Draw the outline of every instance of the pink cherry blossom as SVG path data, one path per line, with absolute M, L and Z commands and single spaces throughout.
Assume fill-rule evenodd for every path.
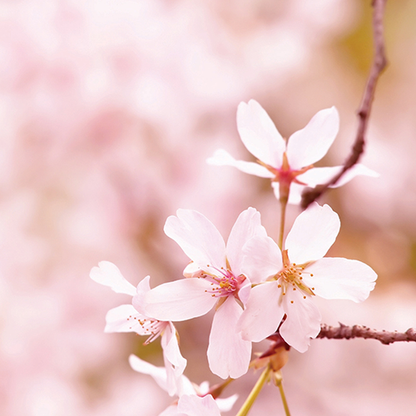
M 149 336 L 145 343 L 148 344 L 160 336 L 167 376 L 167 390 L 170 395 L 176 394 L 180 388 L 180 379 L 186 366 L 187 361 L 182 356 L 179 349 L 178 340 L 175 327 L 171 322 L 165 321 L 160 321 L 142 314 L 131 304 L 124 304 L 108 311 L 106 318 L 106 323 L 105 332 L 135 332 L 140 335 Z M 140 303 L 140 301 L 150 289 L 149 282 L 150 276 L 145 277 L 138 285 L 137 289 L 123 277 L 118 268 L 111 262 L 103 261 L 99 263 L 99 267 L 93 267 L 90 273 L 90 277 L 95 281 L 109 287 L 117 293 L 121 293 L 130 295 L 134 297 L 136 303 Z
M 220 416 L 220 411 L 230 411 L 238 397 L 234 395 L 224 399 L 216 398 L 215 400 L 209 392 L 209 385 L 205 382 L 198 386 L 192 383 L 186 376 L 182 375 L 180 379 L 181 389 L 177 394 L 179 398 L 177 402 L 172 404 L 158 416 Z M 134 355 L 129 356 L 130 365 L 137 372 L 150 375 L 163 390 L 168 391 L 167 386 L 167 372 L 165 367 L 157 367 L 145 361 Z
M 359 261 L 340 258 L 323 258 L 336 239 L 340 228 L 340 221 L 338 216 L 328 205 L 320 206 L 315 202 L 296 219 L 286 239 L 283 252 L 272 239 L 255 237 L 246 244 L 245 251 L 249 253 L 251 261 L 246 266 L 248 273 L 252 267 L 256 270 L 256 282 L 252 277 L 252 283 L 257 284 L 251 290 L 249 299 L 238 325 L 244 339 L 258 342 L 275 332 L 284 317 L 284 321 L 280 327 L 279 332 L 286 342 L 300 352 L 306 351 L 312 338 L 316 337 L 320 330 L 321 315 L 313 302 L 314 295 L 327 299 L 347 299 L 357 302 L 365 300 L 375 285 L 376 273 L 367 265 Z
M 301 198 L 301 192 L 306 185 L 311 187 L 328 182 L 333 177 L 342 170 L 342 166 L 330 167 L 313 167 L 313 164 L 323 158 L 332 144 L 338 132 L 339 126 L 339 116 L 335 107 L 330 108 L 319 111 L 310 121 L 307 126 L 291 135 L 287 141 L 281 136 L 271 119 L 259 103 L 251 99 L 248 104 L 243 102 L 239 104 L 237 114 L 237 126 L 241 139 L 247 150 L 255 156 L 258 163 L 235 160 L 229 153 L 222 149 L 216 151 L 213 157 L 207 160 L 208 164 L 223 166 L 233 166 L 242 171 L 257 176 L 271 179 L 273 188 L 277 198 L 289 197 L 289 203 L 299 203 Z M 340 187 L 357 175 L 378 176 L 375 172 L 362 165 L 358 164 L 346 172 L 334 187 Z
M 253 236 L 266 236 L 266 232 L 260 221 L 260 214 L 252 207 L 241 213 L 231 231 L 226 245 L 220 233 L 208 219 L 197 211 L 179 209 L 176 216 L 168 217 L 164 230 L 166 234 L 178 243 L 185 253 L 193 262 L 185 270 L 186 279 L 175 281 L 160 285 L 146 293 L 143 304 L 145 313 L 160 320 L 181 321 L 204 315 L 215 307 L 215 313 L 210 334 L 207 354 L 211 371 L 223 378 L 231 377 L 236 378 L 246 373 L 251 357 L 251 342 L 242 339 L 240 334 L 236 331 L 236 324 L 241 315 L 251 287 L 250 276 L 246 274 L 242 266 L 244 256 L 243 247 Z

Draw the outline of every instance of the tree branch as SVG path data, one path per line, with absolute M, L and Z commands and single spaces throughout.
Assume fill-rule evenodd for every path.
M 347 326 L 341 323 L 339 327 L 333 327 L 325 324 L 321 324 L 321 330 L 317 337 L 317 338 L 338 339 L 350 339 L 354 338 L 375 339 L 386 345 L 396 342 L 411 341 L 416 342 L 416 329 L 410 328 L 404 333 L 396 332 L 398 331 L 391 332 L 383 330 L 381 331 L 373 330 L 365 326 L 357 325 L 351 326 Z
M 333 178 L 327 184 L 319 185 L 312 189 L 306 189 L 302 196 L 301 207 L 305 209 L 331 187 L 336 184 L 341 177 L 352 167 L 358 162 L 364 150 L 365 144 L 365 135 L 367 128 L 376 86 L 378 78 L 386 66 L 387 62 L 385 51 L 383 19 L 386 0 L 372 0 L 373 14 L 373 25 L 374 57 L 365 89 L 362 101 L 357 113 L 359 119 L 359 123 L 356 138 L 350 155 L 343 165 L 343 169 Z

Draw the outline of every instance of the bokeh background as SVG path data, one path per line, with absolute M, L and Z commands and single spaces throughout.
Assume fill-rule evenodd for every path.
M 130 300 L 88 279 L 90 269 L 102 260 L 113 261 L 134 285 L 150 273 L 153 285 L 179 278 L 188 259 L 163 232 L 164 221 L 180 207 L 201 210 L 226 237 L 239 213 L 250 205 L 257 208 L 270 235 L 277 237 L 279 208 L 267 180 L 248 176 L 229 167 L 211 167 L 204 161 L 219 147 L 246 161 L 251 157 L 239 139 L 234 118 L 239 101 L 259 100 L 285 137 L 304 126 L 317 111 L 335 104 L 341 115 L 341 129 L 336 141 L 321 165 L 335 165 L 344 162 L 356 134 L 356 116 L 372 57 L 370 0 L 277 1 L 273 0 L 4 0 L 0 1 L 0 414 L 6 416 L 155 416 L 171 402 L 149 377 L 133 372 L 126 359 L 133 352 L 155 364 L 161 364 L 159 340 L 144 349 L 144 339 L 133 334 L 103 334 L 105 312 Z M 403 331 L 416 325 L 416 142 L 416 2 L 402 0 L 388 2 L 385 19 L 386 45 L 390 65 L 378 84 L 363 163 L 380 173 L 380 178 L 359 178 L 322 198 L 340 214 L 343 229 L 330 255 L 359 259 L 369 264 L 380 274 L 376 288 L 365 303 L 318 301 L 325 323 L 361 324 L 380 329 Z M 283 370 L 286 393 L 293 415 L 414 415 L 416 403 L 416 345 L 403 343 L 386 346 L 371 340 L 315 340 L 305 355 L 291 350 L 289 362 Z M 182 352 L 188 359 L 187 375 L 195 382 L 220 380 L 209 374 L 205 355 L 211 316 L 179 324 Z M 251 415 L 284 414 L 277 389 L 267 385 Z M 243 400 L 258 376 L 249 374 L 229 387 L 225 395 L 238 392 Z M 288 225 L 300 211 L 290 208 Z

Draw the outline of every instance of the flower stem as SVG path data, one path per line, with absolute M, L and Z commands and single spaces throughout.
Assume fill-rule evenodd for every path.
M 265 383 L 269 378 L 269 375 L 271 371 L 270 365 L 268 365 L 263 372 L 250 393 L 245 402 L 239 411 L 236 416 L 246 416 L 248 413 L 257 397 Z
M 289 410 L 287 401 L 285 395 L 282 382 L 282 378 L 281 375 L 279 380 L 275 380 L 277 386 L 278 386 L 282 400 L 282 401 L 286 416 L 290 416 L 290 412 Z
M 279 235 L 278 244 L 281 250 L 283 250 L 283 242 L 284 232 L 285 222 L 286 210 L 288 199 L 286 198 L 280 198 L 281 209 L 280 224 L 280 231 Z

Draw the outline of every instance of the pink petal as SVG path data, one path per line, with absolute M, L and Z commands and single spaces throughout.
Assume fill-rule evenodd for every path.
M 261 219 L 260 214 L 255 208 L 249 208 L 242 212 L 237 219 L 230 233 L 227 243 L 227 256 L 232 270 L 235 275 L 240 275 L 242 272 L 241 267 L 244 254 L 243 251 L 243 247 L 249 240 L 255 236 L 261 236 L 265 238 L 267 235 L 265 228 L 261 224 Z
M 221 416 L 218 406 L 212 396 L 208 395 L 201 397 L 194 395 L 185 395 L 179 398 L 178 405 L 178 416 Z
M 293 290 L 290 287 L 283 297 L 283 306 L 287 316 L 279 331 L 285 341 L 294 348 L 300 352 L 305 352 L 308 348 L 310 344 L 310 338 L 315 338 L 320 331 L 321 316 L 318 309 L 314 304 L 311 296 L 306 295 L 306 297 L 299 289 Z
M 178 339 L 176 334 L 176 330 L 172 323 L 169 323 L 166 327 L 161 339 L 161 345 L 163 350 L 164 360 L 167 376 L 167 391 L 170 396 L 176 395 L 180 396 L 182 393 L 182 376 L 187 363 L 187 361 L 181 354 L 179 348 Z
M 240 136 L 247 150 L 251 153 L 258 159 L 268 165 L 276 168 L 280 168 L 282 164 L 282 158 L 286 145 L 284 140 L 276 128 L 266 111 L 262 108 L 260 104 L 254 100 L 250 100 L 248 104 L 243 102 L 239 104 L 237 114 L 237 125 Z
M 138 285 L 136 290 L 136 294 L 138 293 L 142 293 L 144 294 L 150 290 L 150 276 L 146 276 L 142 281 L 140 281 Z
M 274 275 L 280 271 L 283 267 L 282 260 L 282 255 L 280 250 L 276 243 L 269 237 L 265 236 L 264 237 L 256 236 L 249 240 L 244 247 L 243 251 L 245 255 L 242 266 L 242 272 L 249 278 L 252 283 L 259 283 L 266 280 L 269 277 Z
M 212 296 L 209 292 L 211 288 L 211 283 L 201 278 L 189 278 L 171 282 L 160 285 L 146 293 L 144 311 L 145 309 L 146 315 L 162 321 L 181 321 L 204 315 L 214 306 L 218 299 Z
M 207 163 L 212 165 L 223 166 L 231 166 L 236 168 L 245 173 L 251 174 L 257 176 L 265 178 L 274 178 L 275 175 L 266 168 L 258 163 L 242 161 L 236 161 L 227 151 L 220 149 L 215 152 L 213 157 L 207 159 Z
M 142 331 L 142 326 L 133 318 L 135 317 L 139 319 L 145 319 L 145 317 L 139 313 L 137 311 L 131 304 L 124 304 L 126 305 L 121 305 L 108 311 L 106 315 L 106 326 L 104 331 L 108 333 L 117 332 L 135 332 L 141 335 L 148 335 L 147 332 Z
M 246 279 L 243 283 L 243 285 L 238 292 L 238 297 L 239 299 L 243 304 L 245 306 L 249 298 L 249 297 L 251 290 L 251 283 L 249 279 L 247 277 Z
M 221 235 L 214 225 L 204 216 L 199 211 L 179 209 L 176 216 L 170 216 L 167 220 L 164 229 L 166 235 L 175 240 L 189 258 L 201 267 L 205 267 L 209 264 L 219 268 L 225 265 L 225 244 Z
M 261 284 L 252 288 L 247 306 L 240 319 L 237 326 L 237 330 L 241 330 L 242 337 L 247 340 L 258 342 L 263 340 L 276 331 L 284 315 L 284 311 L 279 302 L 282 293 L 280 287 L 279 289 L 276 281 Z
M 110 287 L 114 292 L 119 293 L 128 294 L 134 296 L 136 292 L 136 288 L 123 277 L 119 269 L 112 263 L 107 261 L 103 261 L 99 263 L 99 267 L 93 267 L 90 273 L 90 278 L 100 284 Z
M 327 205 L 321 206 L 314 202 L 310 207 L 299 215 L 296 219 L 291 230 L 288 235 L 285 242 L 285 249 L 287 249 L 290 261 L 299 265 L 322 258 L 333 244 L 339 232 L 340 226 L 340 221 L 338 215 Z
M 369 295 L 370 291 L 374 288 L 377 275 L 371 267 L 357 260 L 350 260 L 342 258 L 324 258 L 306 267 L 304 275 L 304 280 L 305 284 L 312 288 L 315 294 L 326 299 L 348 299 L 357 302 L 365 300 Z M 309 277 L 309 273 L 313 273 L 313 277 Z
M 318 112 L 310 121 L 306 127 L 292 134 L 288 141 L 287 148 L 287 154 L 290 167 L 295 170 L 312 164 L 319 160 L 325 155 L 332 144 L 338 132 L 339 126 L 339 116 L 335 106 Z
M 213 373 L 224 379 L 228 377 L 237 378 L 241 376 L 247 372 L 251 356 L 251 342 L 242 339 L 240 334 L 236 331 L 236 324 L 242 313 L 242 308 L 233 297 L 228 297 L 226 301 L 219 307 L 214 316 L 209 341 L 209 345 L 207 353 L 210 368 Z

